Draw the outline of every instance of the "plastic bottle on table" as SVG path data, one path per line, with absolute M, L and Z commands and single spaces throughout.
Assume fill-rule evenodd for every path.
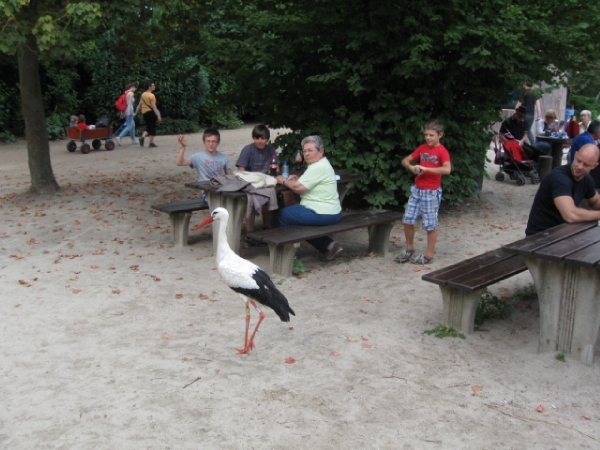
M 269 166 L 269 175 L 274 176 L 278 175 L 277 174 L 277 164 L 278 166 L 277 159 L 277 155 L 275 154 L 273 154 L 270 165 Z
M 296 171 L 300 171 L 302 168 L 302 155 L 299 149 L 295 157 L 295 167 Z
M 288 178 L 289 176 L 289 166 L 287 161 L 284 161 L 282 167 L 282 175 L 284 178 Z

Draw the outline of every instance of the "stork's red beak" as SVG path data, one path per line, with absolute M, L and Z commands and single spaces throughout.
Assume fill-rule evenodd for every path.
M 213 216 L 208 216 L 207 218 L 194 227 L 192 231 L 196 231 L 210 223 L 214 221 L 214 220 Z

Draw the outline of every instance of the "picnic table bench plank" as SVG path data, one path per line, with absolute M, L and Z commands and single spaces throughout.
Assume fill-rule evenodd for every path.
M 324 226 L 294 226 L 251 232 L 247 234 L 250 238 L 268 243 L 270 255 L 270 267 L 271 273 L 287 277 L 292 274 L 295 251 L 295 243 L 306 240 L 367 227 L 369 235 L 369 252 L 373 252 L 384 256 L 388 254 L 389 238 L 392 228 L 395 222 L 402 219 L 403 214 L 395 211 L 381 210 L 372 210 L 344 215 L 337 224 Z
M 573 252 L 564 258 L 566 262 L 573 264 L 591 268 L 594 267 L 600 269 L 600 243 L 597 242 L 592 245 L 586 247 L 577 251 Z
M 567 256 L 577 251 L 582 250 L 594 244 L 598 241 L 597 232 L 596 234 L 594 228 L 591 228 L 575 235 L 570 239 L 549 245 L 540 249 L 536 252 L 536 256 L 545 259 L 559 261 L 563 259 Z
M 171 229 L 171 243 L 182 247 L 188 245 L 189 229 L 189 224 L 191 217 L 191 213 L 195 211 L 204 210 L 208 210 L 208 204 L 201 198 L 161 204 L 150 205 L 152 209 L 169 214 Z
M 584 221 L 583 223 L 563 224 L 553 228 L 551 232 L 547 230 L 503 246 L 503 248 L 509 251 L 523 255 L 530 255 L 542 248 L 565 239 L 569 240 L 568 238 L 591 228 L 596 225 Z M 551 235 L 550 239 L 547 237 Z
M 422 279 L 439 285 L 442 295 L 444 319 L 444 323 L 466 333 L 474 333 L 474 321 L 477 308 L 481 295 L 486 287 L 527 270 L 524 258 L 520 255 L 511 254 L 499 248 L 423 275 Z

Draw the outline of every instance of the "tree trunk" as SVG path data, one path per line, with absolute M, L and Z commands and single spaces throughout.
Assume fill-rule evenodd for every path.
M 45 115 L 43 106 L 39 73 L 39 64 L 36 40 L 33 35 L 29 34 L 25 43 L 20 44 L 18 48 L 18 61 L 21 101 L 22 110 L 25 123 L 25 128 L 31 183 L 30 192 L 37 194 L 53 194 L 60 188 L 54 176 L 50 158 L 49 144 L 45 121 Z

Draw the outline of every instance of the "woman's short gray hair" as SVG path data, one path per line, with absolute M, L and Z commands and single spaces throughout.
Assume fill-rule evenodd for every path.
M 312 135 L 304 138 L 301 142 L 301 148 L 303 148 L 306 143 L 312 143 L 315 145 L 316 149 L 323 151 L 324 149 L 324 143 L 320 136 L 316 135 Z
M 590 117 L 591 117 L 591 111 L 589 110 L 584 110 L 580 112 L 580 116 L 582 115 L 586 115 Z

